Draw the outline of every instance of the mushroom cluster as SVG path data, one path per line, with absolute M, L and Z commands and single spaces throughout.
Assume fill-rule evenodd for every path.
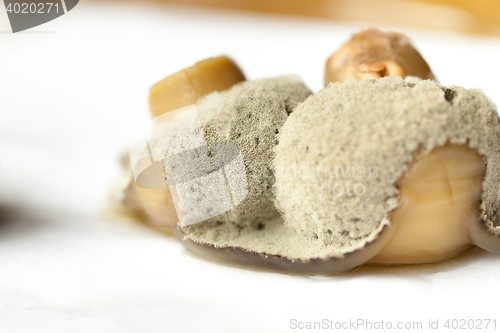
M 370 29 L 354 36 L 327 61 L 324 89 L 314 94 L 296 77 L 246 81 L 238 67 L 226 57 L 204 61 L 187 70 L 189 81 L 177 72 L 152 89 L 151 108 L 155 117 L 170 113 L 173 105 L 178 108 L 196 102 L 196 115 L 191 122 L 174 117 L 158 123 L 150 142 L 152 160 L 158 161 L 166 189 L 142 189 L 131 177 L 121 196 L 122 207 L 142 213 L 151 224 L 171 227 L 185 247 L 206 257 L 309 274 L 335 274 L 350 270 L 364 263 L 407 264 L 434 262 L 451 258 L 474 246 L 500 253 L 500 225 L 497 213 L 500 203 L 500 119 L 493 103 L 480 90 L 438 85 L 428 65 L 405 35 Z M 172 145 L 180 137 L 185 139 L 196 121 L 200 145 L 179 157 Z M 175 100 L 182 82 L 184 100 Z M 215 85 L 206 77 L 226 78 Z M 204 218 L 186 221 L 202 210 Z M 234 177 L 243 169 L 244 179 Z M 225 209 L 214 209 L 223 203 L 227 201 Z M 202 87 L 207 81 L 212 85 L 206 89 Z

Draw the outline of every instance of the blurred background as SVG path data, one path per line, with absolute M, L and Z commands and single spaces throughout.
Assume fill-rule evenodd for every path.
M 283 15 L 300 16 L 321 19 L 341 21 L 362 21 L 374 24 L 389 24 L 430 29 L 448 30 L 468 33 L 496 35 L 500 35 L 500 3 L 495 0 L 478 0 L 474 1 L 462 0 L 276 0 L 272 1 L 260 0 L 242 0 L 238 1 L 224 0 L 155 0 L 160 3 L 181 4 L 195 7 L 214 8 L 222 10 L 234 10 L 246 12 L 265 13 L 276 15 Z
M 500 101 L 498 60 L 500 56 L 500 1 L 494 0 L 277 0 L 99 1 L 83 0 L 67 14 L 45 24 L 12 35 L 4 7 L 0 8 L 0 332 L 137 332 L 198 332 L 201 324 L 205 332 L 288 332 L 290 319 L 314 320 L 326 318 L 349 319 L 421 320 L 427 322 L 429 318 L 495 318 L 498 313 L 491 297 L 500 273 L 498 257 L 479 251 L 439 265 L 367 269 L 363 268 L 345 278 L 297 277 L 247 270 L 208 263 L 188 255 L 176 241 L 136 223 L 112 220 L 106 213 L 110 187 L 120 172 L 119 156 L 127 149 L 127 134 L 138 122 L 149 118 L 148 101 L 149 88 L 163 78 L 202 59 L 225 54 L 239 63 L 248 80 L 297 73 L 314 92 L 323 87 L 325 61 L 354 33 L 370 27 L 407 34 L 442 84 L 482 89 L 498 105 Z

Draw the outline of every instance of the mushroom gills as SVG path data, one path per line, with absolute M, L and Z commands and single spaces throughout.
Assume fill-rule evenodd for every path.
M 408 170 L 400 179 L 397 184 L 400 191 L 399 204 L 397 208 L 391 212 L 390 219 L 395 232 L 389 243 L 370 261 L 374 263 L 399 264 L 435 262 L 453 257 L 471 247 L 471 241 L 469 237 L 469 227 L 479 219 L 479 209 L 482 191 L 482 185 L 486 169 L 483 159 L 476 151 L 465 144 L 456 144 L 448 143 L 443 146 L 435 148 L 427 154 L 419 154 Z

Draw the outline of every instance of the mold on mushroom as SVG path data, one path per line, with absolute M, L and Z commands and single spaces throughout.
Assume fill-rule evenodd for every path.
M 167 112 L 195 103 L 201 97 L 209 93 L 216 91 L 223 91 L 228 89 L 237 83 L 245 80 L 245 77 L 240 69 L 233 60 L 225 56 L 219 56 L 219 57 L 203 59 L 192 66 L 175 73 L 158 82 L 150 89 L 149 102 L 152 117 L 156 117 Z
M 195 103 L 201 97 L 209 93 L 227 90 L 235 84 L 245 80 L 243 73 L 235 62 L 226 56 L 217 57 L 204 59 L 187 68 L 173 74 L 156 83 L 150 90 L 149 101 L 151 116 L 157 120 L 159 116 L 172 111 Z M 116 207 L 123 213 L 137 215 L 144 222 L 167 231 L 178 222 L 178 217 L 175 209 L 171 192 L 169 188 L 160 189 L 144 188 L 137 185 L 133 178 L 131 169 L 136 168 L 138 164 L 145 164 L 150 163 L 149 156 L 143 156 L 140 160 L 134 161 L 135 165 L 130 165 L 130 158 L 127 153 L 122 159 L 122 163 L 124 171 L 115 191 L 113 200 Z M 169 119 L 173 122 L 179 119 Z M 160 124 L 155 130 L 159 130 Z
M 371 29 L 354 36 L 327 63 L 325 83 L 328 87 L 313 95 L 297 77 L 288 77 L 242 82 L 223 92 L 213 93 L 199 99 L 199 88 L 185 100 L 197 99 L 196 129 L 191 118 L 174 118 L 168 99 L 159 98 L 162 91 L 172 97 L 171 84 L 183 83 L 184 72 L 160 87 L 151 107 L 154 115 L 169 112 L 170 120 L 157 123 L 150 141 L 151 153 L 155 160 L 164 160 L 172 152 L 190 146 L 185 140 L 195 130 L 207 147 L 191 153 L 205 155 L 206 165 L 187 165 L 183 170 L 189 173 L 198 168 L 206 169 L 207 175 L 217 172 L 221 166 L 216 144 L 235 144 L 241 153 L 248 184 L 248 195 L 237 204 L 231 196 L 232 209 L 198 223 L 187 225 L 177 223 L 173 231 L 186 248 L 209 258 L 273 268 L 289 272 L 312 274 L 336 274 L 348 271 L 364 263 L 389 264 L 408 264 L 440 261 L 453 257 L 475 245 L 492 252 L 500 252 L 500 219 L 497 214 L 500 204 L 500 121 L 495 106 L 481 91 L 454 87 L 443 87 L 431 80 L 422 81 L 412 76 L 428 79 L 434 78 L 430 68 L 404 35 Z M 132 180 L 125 192 L 124 203 L 162 225 L 179 222 L 175 206 L 181 201 L 174 187 L 164 190 L 138 189 Z M 234 63 L 223 60 L 194 66 L 204 74 L 207 68 L 237 73 Z M 192 191 L 199 200 L 214 199 L 193 187 Z M 172 171 L 163 165 L 163 177 L 167 183 L 172 181 Z M 243 78 L 234 74 L 229 84 L 222 82 L 222 91 Z M 187 84 L 188 90 L 195 86 Z
M 251 220 L 237 210 L 225 213 L 206 221 L 187 226 L 178 226 L 173 230 L 186 248 L 207 258 L 271 268 L 289 272 L 311 274 L 337 274 L 348 271 L 366 262 L 389 264 L 433 262 L 450 258 L 475 245 L 498 252 L 500 228 L 496 224 L 500 168 L 500 122 L 494 106 L 480 91 L 454 87 L 442 87 L 434 81 L 410 81 L 399 78 L 383 78 L 378 80 L 349 80 L 331 85 L 297 106 L 280 129 L 273 162 L 276 180 L 274 201 L 282 215 L 272 209 Z M 224 111 L 224 119 L 231 119 L 231 114 L 246 104 L 233 102 L 246 93 L 231 95 L 231 91 L 253 85 L 249 81 L 225 93 L 208 96 L 199 105 L 205 136 L 209 138 L 212 123 L 214 141 L 242 138 L 231 134 L 239 119 L 229 125 L 216 121 Z M 255 148 L 254 135 L 248 135 L 240 144 L 244 155 Z M 248 202 L 262 208 L 262 200 Z M 261 140 L 271 145 L 271 140 Z
M 387 32 L 383 32 L 377 29 L 369 29 L 354 35 L 351 40 L 342 45 L 337 52 L 328 59 L 325 71 L 325 86 L 332 82 L 340 82 L 347 78 L 368 79 L 374 79 L 389 76 L 398 76 L 403 77 L 412 76 L 424 79 L 434 79 L 434 75 L 428 65 L 416 49 L 412 45 L 410 39 L 401 33 Z
M 276 169 L 277 205 L 282 212 L 286 226 L 297 231 L 312 241 L 318 240 L 327 244 L 337 244 L 337 251 L 345 254 L 355 251 L 363 251 L 367 239 L 376 239 L 382 225 L 387 225 L 394 233 L 379 252 L 370 252 L 374 262 L 387 263 L 412 263 L 436 261 L 451 257 L 471 246 L 471 241 L 482 248 L 497 249 L 500 229 L 493 221 L 500 202 L 498 198 L 500 170 L 500 121 L 494 105 L 482 92 L 458 87 L 444 88 L 432 81 L 421 81 L 409 86 L 402 78 L 388 78 L 374 80 L 349 80 L 331 85 L 300 105 L 281 130 L 275 165 Z M 364 191 L 339 193 L 335 188 L 349 189 L 349 182 L 352 188 L 362 187 Z M 433 213 L 447 215 L 445 220 L 427 215 Z M 371 167 L 376 168 L 377 174 L 361 173 Z M 454 99 L 450 101 L 445 91 L 453 91 Z M 480 219 L 479 204 L 483 207 Z

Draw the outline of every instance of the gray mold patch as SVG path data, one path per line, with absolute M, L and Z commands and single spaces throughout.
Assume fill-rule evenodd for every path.
M 427 152 L 446 143 L 467 144 L 482 155 L 487 166 L 482 198 L 487 217 L 491 219 L 500 204 L 498 198 L 500 179 L 500 122 L 495 106 L 481 91 L 475 89 L 469 90 L 458 87 L 442 87 L 434 81 L 406 81 L 402 79 L 389 77 L 376 80 L 353 80 L 332 84 L 308 99 L 294 111 L 281 130 L 275 163 L 276 173 L 277 203 L 284 216 L 285 225 L 299 232 L 309 239 L 317 239 L 328 244 L 337 244 L 347 252 L 362 247 L 366 239 L 383 224 L 390 224 L 388 217 L 390 212 L 398 206 L 398 191 L 396 184 L 419 149 Z M 336 188 L 347 188 L 351 183 L 351 193 L 327 191 Z M 356 183 L 363 187 L 364 191 L 353 192 Z M 367 174 L 370 167 L 376 167 L 377 173 Z

